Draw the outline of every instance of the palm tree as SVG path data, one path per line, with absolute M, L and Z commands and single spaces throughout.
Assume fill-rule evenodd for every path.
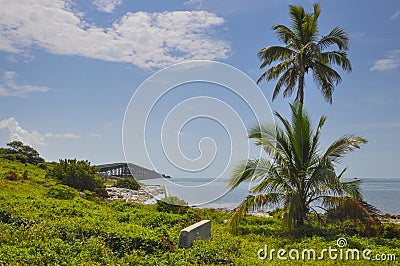
M 278 79 L 273 94 L 273 100 L 277 97 L 282 87 L 286 87 L 283 93 L 284 97 L 291 96 L 297 83 L 297 92 L 295 102 L 304 103 L 305 74 L 311 69 L 314 81 L 320 90 L 326 101 L 332 104 L 332 94 L 335 86 L 341 81 L 341 76 L 330 66 L 334 64 L 339 66 L 344 70 L 348 72 L 352 70 L 350 62 L 347 56 L 349 37 L 342 28 L 336 27 L 326 36 L 319 37 L 318 24 L 318 20 L 321 10 L 319 4 L 314 4 L 314 13 L 306 13 L 303 7 L 290 5 L 291 26 L 287 27 L 279 24 L 272 26 L 279 40 L 283 42 L 286 46 L 271 46 L 263 48 L 258 52 L 258 56 L 262 62 L 260 69 L 262 69 L 276 61 L 281 61 L 265 71 L 256 82 L 259 83 L 264 79 L 268 81 Z M 336 45 L 339 50 L 331 51 L 324 51 L 332 45 Z
M 362 218 L 369 223 L 376 223 L 375 215 L 380 211 L 363 201 L 360 189 L 360 180 L 344 182 L 343 177 L 345 170 L 337 175 L 334 168 L 341 160 L 345 154 L 359 148 L 368 141 L 363 138 L 351 135 L 345 135 L 335 141 L 322 154 L 319 145 L 319 140 L 321 129 L 327 119 L 324 115 L 320 118 L 317 130 L 313 132 L 309 115 L 303 109 L 301 104 L 291 104 L 291 122 L 282 117 L 279 113 L 275 112 L 275 114 L 283 125 L 283 128 L 278 125 L 264 125 L 256 127 L 250 130 L 249 137 L 256 139 L 256 145 L 261 146 L 271 159 L 260 158 L 250 160 L 238 166 L 233 173 L 229 185 L 233 189 L 244 181 L 251 181 L 256 183 L 250 190 L 251 194 L 233 211 L 228 224 L 234 227 L 246 213 L 266 207 L 283 207 L 285 225 L 291 230 L 295 226 L 302 226 L 309 212 L 315 212 L 318 216 L 318 211 L 339 208 L 348 210 L 358 218 Z

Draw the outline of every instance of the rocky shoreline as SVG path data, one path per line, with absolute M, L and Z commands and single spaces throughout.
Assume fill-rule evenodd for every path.
M 155 197 L 160 198 L 164 198 L 167 193 L 165 186 L 155 185 L 141 185 L 141 188 L 138 190 L 134 190 L 125 188 L 111 187 L 105 188 L 109 196 L 108 199 L 109 201 L 118 200 L 122 200 L 128 202 L 135 202 L 145 204 L 150 204 L 155 203 Z

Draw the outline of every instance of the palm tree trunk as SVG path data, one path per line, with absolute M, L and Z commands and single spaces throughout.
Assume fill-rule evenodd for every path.
M 304 97 L 304 81 L 305 73 L 302 71 L 301 70 L 298 84 L 298 89 L 297 91 L 296 102 L 302 103 L 300 104 L 303 105 Z

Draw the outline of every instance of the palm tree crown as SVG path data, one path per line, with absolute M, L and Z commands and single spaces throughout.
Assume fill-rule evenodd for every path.
M 276 34 L 279 40 L 283 42 L 286 46 L 271 46 L 263 48 L 258 52 L 258 56 L 262 62 L 260 69 L 264 68 L 276 61 L 280 62 L 266 70 L 260 77 L 256 83 L 260 83 L 263 79 L 270 81 L 277 78 L 278 80 L 273 93 L 273 100 L 277 97 L 282 87 L 286 87 L 283 93 L 284 97 L 291 96 L 295 88 L 298 83 L 297 89 L 296 102 L 304 103 L 305 74 L 312 70 L 313 79 L 319 88 L 326 101 L 332 104 L 332 94 L 335 86 L 341 81 L 341 76 L 330 66 L 334 64 L 339 66 L 344 70 L 348 72 L 352 70 L 350 62 L 347 55 L 349 37 L 342 28 L 338 27 L 333 28 L 329 34 L 319 38 L 318 24 L 318 20 L 321 10 L 319 4 L 314 4 L 314 13 L 306 13 L 303 7 L 290 5 L 291 27 L 277 24 L 272 27 Z M 331 51 L 325 50 L 332 45 L 336 45 L 339 50 Z
M 283 128 L 277 125 L 264 125 L 253 128 L 249 133 L 249 137 L 256 139 L 256 144 L 262 147 L 271 159 L 258 158 L 250 160 L 238 166 L 232 175 L 229 186 L 234 188 L 244 181 L 250 180 L 256 184 L 250 190 L 251 194 L 234 210 L 229 220 L 229 225 L 235 225 L 248 211 L 255 210 L 265 207 L 283 207 L 285 223 L 289 229 L 303 224 L 308 213 L 313 212 L 318 213 L 318 207 L 326 211 L 330 208 L 337 207 L 347 210 L 353 215 L 372 223 L 376 222 L 374 215 L 378 210 L 363 201 L 360 191 L 360 180 L 343 182 L 344 169 L 340 174 L 336 174 L 335 167 L 346 153 L 358 148 L 368 140 L 352 135 L 346 135 L 336 140 L 321 154 L 319 144 L 320 131 L 326 120 L 325 115 L 320 118 L 317 129 L 313 132 L 309 116 L 300 104 L 292 104 L 291 109 L 292 116 L 290 122 L 277 113 L 275 114 L 283 125 Z

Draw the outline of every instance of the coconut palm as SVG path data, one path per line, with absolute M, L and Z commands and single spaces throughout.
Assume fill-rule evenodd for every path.
M 305 74 L 311 70 L 314 81 L 317 85 L 326 101 L 332 104 L 332 94 L 335 86 L 341 81 L 341 77 L 336 70 L 332 69 L 332 65 L 337 65 L 349 73 L 352 69 L 347 54 L 349 37 L 341 27 L 334 27 L 328 35 L 320 37 L 318 29 L 318 20 L 321 10 L 319 4 L 314 4 L 314 13 L 306 13 L 303 7 L 290 5 L 290 10 L 291 26 L 287 27 L 279 24 L 272 26 L 279 40 L 283 42 L 286 46 L 271 46 L 263 48 L 258 52 L 258 56 L 262 62 L 260 69 L 267 67 L 276 61 L 280 62 L 266 70 L 260 77 L 257 82 L 258 84 L 264 79 L 268 81 L 278 79 L 273 94 L 273 100 L 277 97 L 282 87 L 286 87 L 283 93 L 284 97 L 291 96 L 297 83 L 297 91 L 295 101 L 304 103 Z M 325 50 L 332 45 L 336 45 L 339 50 L 329 51 Z
M 236 168 L 228 185 L 233 189 L 243 182 L 251 180 L 254 184 L 250 190 L 251 194 L 233 211 L 228 224 L 234 226 L 249 211 L 253 211 L 268 207 L 283 207 L 285 225 L 291 230 L 295 226 L 302 226 L 309 212 L 319 213 L 323 210 L 328 210 L 334 207 L 349 210 L 349 213 L 370 223 L 376 223 L 375 215 L 379 213 L 377 209 L 363 201 L 360 189 L 360 180 L 344 182 L 343 177 L 345 170 L 338 174 L 335 171 L 335 167 L 347 153 L 359 148 L 368 141 L 363 138 L 351 135 L 345 135 L 335 141 L 322 153 L 319 146 L 319 141 L 321 129 L 327 119 L 324 115 L 320 118 L 317 129 L 313 131 L 309 115 L 303 109 L 301 104 L 291 104 L 291 120 L 289 121 L 276 112 L 275 114 L 283 125 L 264 125 L 256 127 L 250 130 L 249 137 L 256 140 L 256 145 L 261 146 L 271 159 L 261 158 L 249 160 Z

